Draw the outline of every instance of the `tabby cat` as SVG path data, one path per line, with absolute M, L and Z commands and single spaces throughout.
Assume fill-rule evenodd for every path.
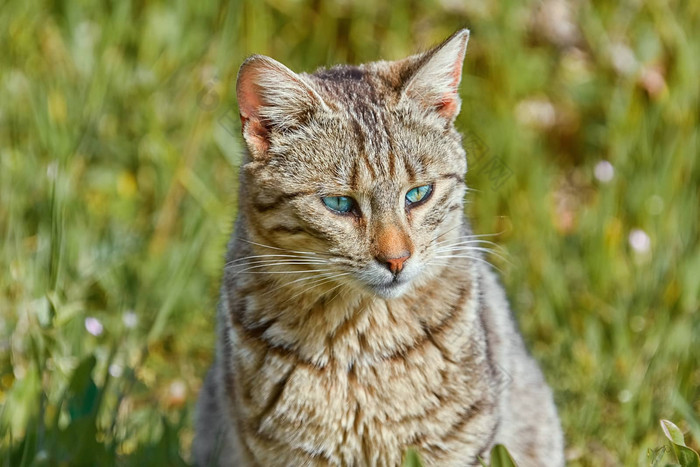
M 472 233 L 463 211 L 467 162 L 454 121 L 461 107 L 458 91 L 469 32 L 463 29 L 432 50 L 394 62 L 379 61 L 358 66 L 339 66 L 299 75 L 266 56 L 252 56 L 243 63 L 238 76 L 237 93 L 243 135 L 248 151 L 241 173 L 238 219 L 229 245 L 219 304 L 217 357 L 200 394 L 193 456 L 198 465 L 245 466 L 398 466 L 407 448 L 414 446 L 427 466 L 479 465 L 497 442 L 505 445 L 521 466 L 563 466 L 563 437 L 552 396 L 535 361 L 527 353 L 498 280 L 482 256 L 485 241 Z

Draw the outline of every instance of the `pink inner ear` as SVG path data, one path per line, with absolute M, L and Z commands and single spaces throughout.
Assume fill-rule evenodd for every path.
M 452 79 L 450 85 L 453 89 L 453 91 L 444 93 L 440 102 L 437 107 L 438 113 L 449 119 L 453 118 L 458 113 L 458 87 L 461 79 L 462 69 L 462 65 L 464 57 L 464 49 L 460 54 L 459 59 L 455 62 L 454 67 L 450 75 Z
M 451 75 L 453 79 L 451 83 L 451 86 L 456 89 L 457 89 L 458 86 L 460 82 L 462 71 L 461 69 L 462 61 L 458 61 Z
M 261 153 L 265 152 L 269 149 L 268 130 L 262 125 L 258 119 L 249 119 L 240 114 L 244 136 L 249 143 L 254 146 L 255 149 Z
M 238 82 L 237 91 L 239 110 L 243 133 L 245 138 L 259 153 L 263 153 L 269 149 L 268 132 L 267 128 L 262 123 L 260 117 L 260 109 L 262 105 L 262 101 L 256 83 L 257 73 L 251 70 L 241 75 Z
M 456 90 L 453 92 L 445 93 L 442 98 L 437 107 L 438 113 L 444 117 L 450 119 L 456 115 L 458 111 L 458 103 L 456 95 L 457 91 Z
M 257 118 L 259 114 L 259 109 L 262 105 L 262 101 L 256 88 L 255 82 L 256 74 L 252 70 L 247 73 L 242 74 L 239 78 L 237 90 L 238 103 L 241 117 L 242 119 Z

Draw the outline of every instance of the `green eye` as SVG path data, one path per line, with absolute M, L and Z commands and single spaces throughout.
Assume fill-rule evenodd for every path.
M 353 210 L 354 205 L 354 201 L 351 197 L 343 196 L 338 196 L 334 197 L 325 197 L 321 198 L 324 205 L 333 211 L 340 213 L 347 213 Z
M 411 205 L 426 200 L 431 194 L 433 189 L 432 185 L 424 185 L 422 186 L 416 187 L 408 191 L 406 195 L 406 204 L 410 206 Z

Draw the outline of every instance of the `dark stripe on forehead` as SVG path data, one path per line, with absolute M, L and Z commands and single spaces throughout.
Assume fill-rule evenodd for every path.
M 368 131 L 375 130 L 381 125 L 383 125 L 382 119 L 372 103 L 364 100 L 356 100 L 349 104 L 351 114 L 357 119 L 357 123 L 367 129 Z M 373 135 L 367 135 L 371 137 Z
M 380 113 L 382 124 L 383 129 L 386 136 L 386 140 L 388 144 L 388 153 L 387 155 L 388 159 L 389 177 L 393 179 L 396 175 L 396 170 L 395 166 L 396 162 L 396 155 L 395 150 L 393 144 L 393 136 L 390 129 L 384 114 Z
M 403 157 L 404 166 L 410 182 L 412 183 L 415 182 L 416 178 L 416 172 L 411 162 L 407 156 Z
M 422 153 L 415 157 L 417 161 L 416 168 L 418 173 L 422 175 L 426 173 L 426 168 L 431 165 L 430 157 L 426 154 Z
M 343 65 L 337 66 L 328 69 L 321 69 L 316 71 L 312 76 L 325 80 L 338 83 L 347 84 L 348 81 L 352 82 L 353 81 L 357 82 L 362 81 L 365 75 L 365 71 L 355 66 Z
M 373 177 L 375 177 L 376 173 L 374 168 L 370 160 L 365 143 L 365 136 L 360 123 L 354 118 L 350 118 L 350 122 L 355 136 L 355 141 L 357 145 L 358 155 L 363 161 L 367 167 Z M 356 179 L 356 175 L 352 177 Z
M 390 150 L 387 155 L 388 159 L 389 169 L 389 176 L 392 178 L 396 177 L 395 176 L 395 157 L 394 152 Z
M 363 150 L 360 155 L 361 156 L 363 161 L 367 167 L 370 172 L 372 177 L 374 178 L 376 177 L 376 173 L 375 169 L 369 158 L 368 152 Z
M 353 89 L 352 97 L 347 104 L 355 133 L 362 144 L 363 151 L 362 156 L 372 176 L 376 177 L 380 164 L 376 158 L 381 157 L 380 150 L 390 139 L 386 132 L 386 125 L 381 110 L 375 105 L 378 101 L 376 89 L 370 81 L 363 81 L 359 89 Z
M 363 153 L 365 152 L 365 137 L 363 133 L 362 128 L 359 122 L 355 118 L 350 118 L 350 121 L 355 138 L 356 144 L 357 142 L 358 152 Z
M 352 171 L 350 175 L 349 185 L 352 191 L 357 192 L 359 188 L 358 181 L 359 175 L 358 170 L 359 172 L 359 163 L 356 157 L 353 161 Z
M 388 133 L 381 103 L 383 99 L 371 78 L 363 68 L 348 66 L 340 66 L 318 71 L 311 76 L 318 79 L 318 84 L 327 92 L 333 95 L 333 99 L 347 109 L 347 118 L 351 131 L 347 138 L 354 138 L 351 142 L 357 149 L 358 158 L 365 164 L 372 177 L 376 178 L 382 164 L 375 158 L 387 156 L 383 154 L 387 146 L 391 148 L 391 137 Z M 358 188 L 359 178 L 359 167 L 355 166 L 353 172 L 348 181 L 354 190 Z M 388 167 L 390 175 L 394 175 L 392 167 Z M 389 165 L 396 163 L 390 160 Z

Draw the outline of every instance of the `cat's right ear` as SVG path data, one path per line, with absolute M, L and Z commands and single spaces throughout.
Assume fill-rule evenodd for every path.
M 270 136 L 273 131 L 292 127 L 301 123 L 315 108 L 326 107 L 321 98 L 304 79 L 282 64 L 266 56 L 254 55 L 246 60 L 239 70 L 236 89 L 243 135 L 253 158 L 264 158 L 270 146 Z

